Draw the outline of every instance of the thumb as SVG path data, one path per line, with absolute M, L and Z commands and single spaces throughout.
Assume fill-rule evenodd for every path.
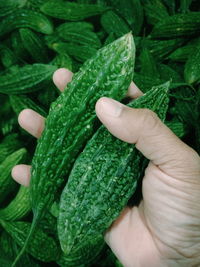
M 148 109 L 134 109 L 126 106 L 110 98 L 103 97 L 98 100 L 96 104 L 96 112 L 98 117 L 108 130 L 115 136 L 123 141 L 135 144 L 137 149 L 142 152 L 143 155 L 150 160 L 167 174 L 182 179 L 185 177 L 191 180 L 191 176 L 198 177 L 197 173 L 199 172 L 200 160 L 199 156 L 194 150 L 184 143 L 166 126 L 162 122 L 154 112 Z

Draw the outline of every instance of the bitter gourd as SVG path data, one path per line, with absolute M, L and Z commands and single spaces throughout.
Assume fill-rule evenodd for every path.
M 81 4 L 73 2 L 66 1 L 60 0 L 51 0 L 42 5 L 40 9 L 40 10 L 47 15 L 50 16 L 61 19 L 65 20 L 74 21 L 79 21 L 92 16 L 98 15 L 103 13 L 107 8 L 103 6 L 92 4 Z
M 0 209 L 0 218 L 4 220 L 11 221 L 18 220 L 24 217 L 31 211 L 30 198 L 30 192 L 29 187 L 22 186 L 21 185 L 17 194 L 13 200 L 9 203 L 9 205 L 2 209 Z
M 37 91 L 41 88 L 36 86 L 39 84 L 52 76 L 54 71 L 57 69 L 56 66 L 44 64 L 36 64 L 28 65 L 28 64 L 24 66 L 17 69 L 10 73 L 6 73 L 6 74 L 0 76 L 0 92 L 6 94 L 11 94 L 28 93 L 33 91 Z
M 57 52 L 60 54 L 66 54 L 66 53 L 75 58 L 77 61 L 84 62 L 89 59 L 96 54 L 97 50 L 97 49 L 88 45 L 80 45 L 73 43 L 69 43 L 60 42 L 52 44 L 52 48 Z
M 91 46 L 95 48 L 99 48 L 101 47 L 101 43 L 100 40 L 95 32 L 93 32 L 91 28 L 89 23 L 85 24 L 84 22 L 68 22 L 70 23 L 65 23 L 60 25 L 56 30 L 56 32 L 55 34 L 59 36 L 61 39 L 62 40 L 75 43 L 75 44 L 86 45 Z
M 200 32 L 200 12 L 191 12 L 187 14 L 178 14 L 171 16 L 168 17 L 155 25 L 152 32 L 151 33 L 151 37 L 154 38 L 171 38 L 171 39 L 179 37 L 198 35 Z
M 0 17 L 2 17 L 6 16 L 14 11 L 18 8 L 22 8 L 26 3 L 27 0 L 8 0 L 4 1 L 0 1 Z
M 82 247 L 81 250 L 82 251 L 77 251 L 73 253 L 66 254 L 62 253 L 61 256 L 57 262 L 61 267 L 86 267 L 91 266 L 92 263 L 96 261 L 97 263 L 99 258 L 100 257 L 105 246 L 105 243 L 103 238 L 100 238 L 98 241 L 90 245 L 91 244 L 87 244 L 87 245 Z
M 101 24 L 104 30 L 109 34 L 112 32 L 114 33 L 116 37 L 120 37 L 129 32 L 130 32 L 130 28 L 123 19 L 119 16 L 113 11 L 110 10 L 103 14 L 101 18 Z
M 43 231 L 39 228 L 37 228 L 32 239 L 30 243 L 27 247 L 27 252 L 34 257 L 39 260 L 46 262 L 52 261 L 56 261 L 59 258 L 60 254 L 60 250 L 59 246 L 53 238 L 49 236 Z M 31 223 L 22 221 L 19 221 L 11 222 L 0 219 L 0 223 L 7 233 L 9 233 L 15 241 L 19 246 L 23 246 L 27 235 L 30 230 L 31 226 Z
M 140 168 L 144 158 L 134 145 L 123 142 L 110 134 L 103 125 L 93 136 L 77 159 L 73 167 L 66 185 L 61 195 L 58 222 L 58 234 L 62 250 L 66 253 L 72 253 L 86 244 L 95 244 L 95 241 L 102 236 L 106 230 L 117 217 L 135 191 L 137 185 L 137 181 L 140 175 Z M 148 108 L 156 112 L 161 119 L 164 120 L 167 112 L 169 99 L 168 92 L 169 86 L 169 82 L 160 86 L 153 88 L 141 97 L 132 102 L 129 106 L 136 108 Z
M 34 215 L 31 229 L 25 245 L 15 262 L 14 265 L 25 249 L 29 239 L 40 219 L 44 216 L 46 209 L 52 205 L 56 193 L 63 181 L 64 176 L 68 174 L 77 155 L 85 143 L 91 136 L 94 132 L 94 125 L 96 116 L 95 111 L 95 105 L 97 100 L 102 96 L 107 96 L 119 100 L 123 98 L 132 79 L 135 54 L 135 48 L 133 38 L 131 33 L 126 35 L 98 51 L 96 55 L 85 63 L 80 70 L 73 76 L 73 80 L 59 97 L 51 106 L 49 114 L 46 120 L 46 125 L 42 135 L 38 142 L 32 163 L 31 180 L 30 188 L 31 192 L 31 199 L 33 214 Z
M 0 144 L 0 163 L 4 160 L 5 160 L 7 156 L 8 156 L 21 147 L 22 147 L 22 144 L 19 138 L 18 134 L 12 133 L 14 134 L 10 134 L 5 137 Z
M 47 113 L 45 109 L 38 105 L 32 100 L 28 97 L 24 95 L 9 95 L 9 99 L 12 107 L 16 114 L 19 115 L 20 112 L 24 109 L 31 109 L 37 112 L 43 116 L 46 117 L 47 115 Z
M 44 15 L 38 12 L 26 9 L 20 9 L 13 12 L 2 20 L 0 26 L 0 36 L 2 36 L 12 31 L 17 28 L 30 28 L 34 30 L 45 34 L 49 34 L 53 33 L 53 28 L 52 24 L 48 18 Z
M 194 50 L 188 59 L 185 65 L 184 73 L 185 81 L 190 84 L 196 83 L 200 81 L 200 43 Z
M 24 46 L 31 56 L 35 61 L 36 62 L 46 63 L 49 61 L 47 52 L 47 48 L 44 44 L 44 42 L 39 35 L 35 33 L 30 29 L 26 28 L 23 28 L 19 30 L 19 31 L 22 42 Z
M 23 160 L 24 160 L 27 153 L 26 149 L 22 148 L 23 149 L 20 149 L 10 155 L 1 163 L 0 168 L 0 201 L 4 200 L 7 195 L 15 188 L 16 184 L 12 178 L 11 177 L 11 171 L 13 167 L 17 164 L 18 164 Z

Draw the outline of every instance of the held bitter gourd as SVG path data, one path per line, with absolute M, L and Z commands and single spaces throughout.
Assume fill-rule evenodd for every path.
M 106 230 L 117 217 L 135 191 L 141 170 L 141 164 L 144 158 L 134 145 L 123 142 L 110 134 L 103 125 L 94 135 L 76 161 L 70 174 L 69 179 L 61 195 L 58 223 L 58 234 L 62 250 L 66 253 L 72 253 L 78 249 L 81 251 L 81 247 L 90 244 L 92 246 L 98 238 L 102 237 Z M 169 99 L 168 94 L 169 82 L 160 86 L 153 88 L 144 95 L 128 105 L 135 108 L 148 108 L 156 112 L 163 121 L 166 115 Z
M 58 259 L 60 255 L 60 250 L 59 246 L 55 240 L 51 237 L 46 234 L 42 229 L 38 228 L 35 232 L 35 233 L 28 247 L 27 248 L 27 252 L 31 255 L 37 259 L 45 262 L 54 261 Z M 9 233 L 15 241 L 19 246 L 23 246 L 27 235 L 30 230 L 31 226 L 31 223 L 22 221 L 19 221 L 11 222 L 0 219 L 0 223 L 7 233 Z
M 32 207 L 34 216 L 33 218 L 32 227 L 24 247 L 13 265 L 13 267 L 25 249 L 29 239 L 40 219 L 44 215 L 46 210 L 53 203 L 55 194 L 62 183 L 64 177 L 69 171 L 77 155 L 87 140 L 91 137 L 94 132 L 94 124 L 96 116 L 95 111 L 95 105 L 97 100 L 103 96 L 113 97 L 114 99 L 119 100 L 123 98 L 132 79 L 135 54 L 135 48 L 133 38 L 131 33 L 126 35 L 98 51 L 96 55 L 85 63 L 80 70 L 74 76 L 72 82 L 68 84 L 67 88 L 51 106 L 49 115 L 46 120 L 45 128 L 36 148 L 32 163 L 31 182 L 30 186 Z

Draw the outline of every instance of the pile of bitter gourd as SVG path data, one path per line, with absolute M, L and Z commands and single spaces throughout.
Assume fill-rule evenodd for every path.
M 121 141 L 112 136 L 98 120 L 95 113 L 95 102 L 104 95 L 123 102 L 134 108 L 148 108 L 154 111 L 177 136 L 200 153 L 200 3 L 196 0 L 79 0 L 75 1 L 57 0 L 0 0 L 0 225 L 0 266 L 14 266 L 23 267 L 36 266 L 113 267 L 121 265 L 104 241 L 104 233 L 127 204 L 132 205 L 139 202 L 141 197 L 141 179 L 148 162 L 134 146 Z M 44 131 L 38 141 L 19 127 L 17 119 L 20 112 L 26 108 L 33 109 L 46 118 Z M 11 177 L 11 169 L 19 163 L 32 164 L 30 187 L 19 186 Z M 75 72 L 72 82 L 68 84 L 63 93 L 59 92 L 52 81 L 53 72 L 61 66 Z M 132 79 L 145 94 L 136 100 L 132 101 L 126 98 L 126 92 Z

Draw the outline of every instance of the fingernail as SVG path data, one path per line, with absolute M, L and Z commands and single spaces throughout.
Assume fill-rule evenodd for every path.
M 104 97 L 101 102 L 101 107 L 103 112 L 110 116 L 115 117 L 119 117 L 122 111 L 123 107 L 123 105 L 117 101 L 114 100 L 110 98 Z

